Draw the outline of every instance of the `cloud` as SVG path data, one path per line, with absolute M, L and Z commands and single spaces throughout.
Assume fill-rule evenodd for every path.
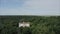
M 30 12 L 36 15 L 59 15 L 60 11 L 59 13 L 59 0 L 28 0 L 30 1 L 26 1 L 23 5 L 23 6 L 25 10 L 25 11 Z
M 29 0 L 31 1 L 26 1 L 24 5 L 22 6 L 25 7 L 27 9 L 33 9 L 44 10 L 58 10 L 59 4 L 58 0 Z
M 59 8 L 59 0 L 23 0 L 24 3 L 23 3 L 21 7 L 9 9 L 0 9 L 0 14 L 5 14 L 8 15 L 6 14 L 13 15 L 11 14 L 16 15 L 60 15 Z M 21 0 L 14 0 L 16 1 L 13 0 L 15 2 L 19 2 Z M 12 0 L 11 0 L 11 1 L 12 1 Z

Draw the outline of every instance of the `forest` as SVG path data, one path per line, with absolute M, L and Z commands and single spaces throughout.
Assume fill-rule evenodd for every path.
M 60 16 L 0 16 L 0 34 L 60 34 Z M 24 27 L 19 27 L 19 22 L 23 19 L 25 21 L 30 22 L 30 27 L 26 27 L 22 28 Z

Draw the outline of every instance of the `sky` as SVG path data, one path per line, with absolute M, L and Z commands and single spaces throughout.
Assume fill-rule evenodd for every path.
M 60 15 L 60 9 L 59 4 L 60 6 L 59 2 L 60 4 L 60 0 L 0 0 L 0 15 Z

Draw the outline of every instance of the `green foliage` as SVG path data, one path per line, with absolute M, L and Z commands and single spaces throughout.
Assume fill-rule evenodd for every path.
M 60 16 L 0 16 L 0 34 L 60 34 Z M 19 20 L 20 22 L 23 18 L 25 21 L 29 21 L 31 25 L 28 29 L 27 27 L 23 28 L 24 27 L 19 28 L 18 26 Z

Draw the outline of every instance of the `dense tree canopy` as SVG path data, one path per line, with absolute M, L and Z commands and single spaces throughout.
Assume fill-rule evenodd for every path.
M 60 34 L 60 16 L 0 16 L 0 34 Z M 31 24 L 29 28 L 27 27 L 24 28 L 22 27 L 19 28 L 18 26 L 19 20 L 20 22 L 23 18 L 24 20 L 30 22 L 30 24 Z

